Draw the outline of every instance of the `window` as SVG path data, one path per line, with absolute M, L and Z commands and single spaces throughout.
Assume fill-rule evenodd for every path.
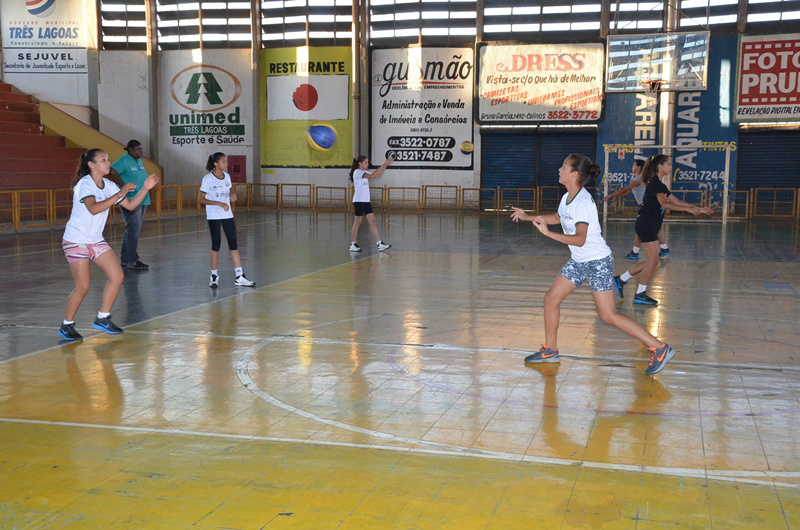
M 414 43 L 460 45 L 473 43 L 476 35 L 476 0 L 371 0 L 370 5 L 370 39 L 373 44 L 409 44 Z
M 100 6 L 99 19 L 100 17 L 101 49 L 108 50 L 147 50 L 147 22 L 145 0 L 103 0 Z
M 206 2 L 179 0 L 156 0 L 156 25 L 159 49 L 230 48 L 249 48 L 252 42 L 250 2 L 244 1 L 220 1 Z
M 485 40 L 506 40 L 515 41 L 559 37 L 563 40 L 582 35 L 598 34 L 600 29 L 601 0 L 580 0 L 573 2 L 566 0 L 535 0 L 525 5 L 509 0 L 485 0 L 483 34 Z
M 350 46 L 352 37 L 352 4 L 350 0 L 270 0 L 261 2 L 262 16 L 262 47 L 278 47 L 311 45 L 316 46 Z

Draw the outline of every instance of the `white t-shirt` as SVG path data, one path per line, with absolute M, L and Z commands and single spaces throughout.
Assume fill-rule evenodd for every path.
M 233 218 L 233 212 L 230 207 L 230 196 L 232 189 L 232 184 L 230 176 L 227 172 L 223 172 L 223 179 L 217 178 L 213 173 L 209 173 L 204 176 L 201 184 L 200 191 L 206 193 L 206 200 L 221 202 L 229 206 L 228 212 L 220 206 L 205 204 L 207 219 L 214 220 Z
M 372 173 L 360 169 L 356 169 L 353 174 L 354 193 L 352 202 L 370 202 L 371 198 L 370 196 L 369 179 L 363 176 L 366 175 L 371 175 Z
M 576 234 L 576 224 L 588 224 L 588 230 L 585 243 L 582 247 L 568 245 L 571 252 L 572 260 L 581 263 L 601 259 L 611 255 L 611 250 L 603 239 L 596 205 L 591 195 L 584 187 L 577 194 L 568 204 L 568 193 L 564 194 L 558 208 L 558 213 L 564 234 L 571 235 Z
M 73 207 L 65 229 L 63 239 L 70 242 L 84 244 L 97 243 L 104 240 L 103 232 L 108 216 L 109 208 L 97 214 L 92 214 L 83 202 L 85 198 L 94 197 L 97 202 L 102 202 L 120 192 L 120 188 L 113 182 L 107 179 L 103 179 L 103 187 L 98 187 L 90 175 L 85 175 L 78 181 L 73 190 Z M 121 202 L 124 198 L 114 204 Z

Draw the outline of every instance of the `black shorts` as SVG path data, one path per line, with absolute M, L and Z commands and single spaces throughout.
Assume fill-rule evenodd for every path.
M 353 204 L 355 216 L 361 216 L 373 213 L 373 210 L 370 202 L 354 202 Z
M 649 222 L 640 215 L 636 220 L 635 231 L 642 243 L 646 243 L 656 241 L 658 240 L 658 234 L 662 224 L 660 220 L 657 223 Z

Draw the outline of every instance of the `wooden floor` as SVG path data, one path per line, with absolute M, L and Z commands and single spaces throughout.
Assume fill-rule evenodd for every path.
M 797 222 L 683 223 L 668 220 L 664 231 L 673 254 L 662 260 L 649 289 L 659 307 L 632 306 L 633 285 L 617 307 L 676 348 L 676 356 L 656 378 L 643 375 L 650 356 L 640 343 L 598 320 L 588 287 L 579 288 L 562 306 L 559 342 L 563 362 L 528 368 L 521 359 L 543 342 L 542 297 L 568 258 L 568 249 L 502 217 L 378 215 L 382 236 L 394 247 L 378 254 L 364 226 L 360 254 L 348 253 L 351 216 L 271 211 L 236 213 L 245 272 L 257 288 L 234 288 L 230 258 L 222 252 L 220 289 L 207 288 L 209 238 L 204 218 L 146 221 L 139 253 L 152 270 L 128 273 L 112 317 L 126 332 L 115 337 L 91 329 L 105 277 L 92 266 L 93 285 L 76 318 L 83 342 L 60 344 L 57 332 L 73 282 L 60 247 L 61 231 L 0 236 L 0 478 L 0 528 L 296 528 L 509 529 L 800 528 L 800 237 Z M 634 262 L 622 259 L 633 240 L 633 221 L 615 221 L 605 227 L 619 274 Z M 105 235 L 118 254 L 123 228 L 115 224 Z

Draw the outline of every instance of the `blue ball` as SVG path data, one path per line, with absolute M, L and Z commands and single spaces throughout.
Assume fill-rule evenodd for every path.
M 311 126 L 307 131 L 307 139 L 310 146 L 314 149 L 320 151 L 327 151 L 334 147 L 337 140 L 337 135 L 336 130 L 331 126 L 326 124 L 318 123 Z

